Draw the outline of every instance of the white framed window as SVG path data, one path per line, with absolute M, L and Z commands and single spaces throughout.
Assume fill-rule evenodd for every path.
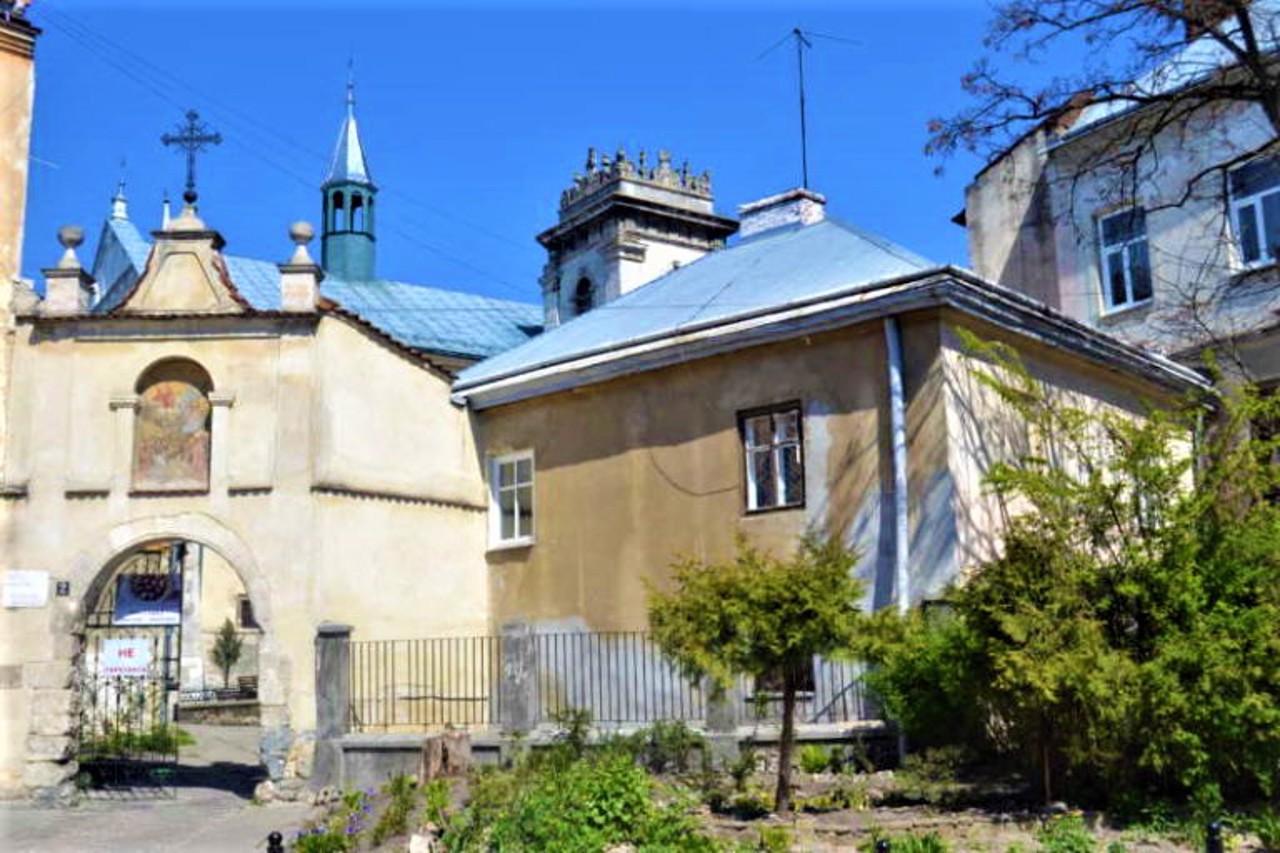
M 744 451 L 746 478 L 746 507 L 749 512 L 802 506 L 804 502 L 804 483 L 800 403 L 792 403 L 740 413 L 739 419 Z
M 1100 256 L 1100 273 L 1103 295 L 1107 310 L 1117 310 L 1148 302 L 1152 296 L 1152 282 L 1144 207 L 1133 207 L 1099 218 L 1098 225 Z
M 1231 221 L 1241 259 L 1246 266 L 1257 266 L 1273 263 L 1280 259 L 1280 156 L 1271 156 L 1254 160 L 1231 171 L 1228 176 Z
M 534 502 L 534 456 L 532 451 L 523 451 L 494 457 L 490 461 L 490 541 L 493 546 L 500 547 L 527 544 L 533 542 Z

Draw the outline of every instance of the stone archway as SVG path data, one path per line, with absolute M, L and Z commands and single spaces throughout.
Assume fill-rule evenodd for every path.
M 261 714 L 261 753 L 271 777 L 281 776 L 291 739 L 287 701 L 290 671 L 287 659 L 280 650 L 270 585 L 248 545 L 232 530 L 213 517 L 202 513 L 182 513 L 141 518 L 114 526 L 96 539 L 96 544 L 76 555 L 67 573 L 73 590 L 79 591 L 73 605 L 54 614 L 55 649 L 65 666 L 73 665 L 81 654 L 89 612 L 122 562 L 148 544 L 166 540 L 181 540 L 196 543 L 217 553 L 237 575 L 254 606 L 254 616 L 262 632 L 258 647 L 258 697 Z M 65 797 L 76 765 L 64 764 L 60 775 L 50 767 L 50 755 L 32 753 L 29 746 L 28 759 L 29 778 L 43 781 L 34 793 L 38 796 Z M 73 715 L 72 705 L 59 702 L 56 709 L 49 703 L 33 703 L 29 730 L 31 742 L 50 729 L 49 712 Z

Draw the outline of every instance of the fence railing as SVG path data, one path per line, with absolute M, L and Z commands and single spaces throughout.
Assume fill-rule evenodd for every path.
M 593 721 L 603 723 L 651 723 L 659 721 L 699 721 L 705 719 L 705 701 L 701 686 L 690 684 L 663 656 L 644 632 L 577 633 L 536 634 L 538 709 L 541 722 L 553 719 L 555 714 L 571 709 L 584 709 L 590 712 Z
M 516 643 L 502 636 L 489 636 L 350 642 L 350 731 L 408 731 L 441 727 L 497 727 L 505 724 L 503 701 L 529 705 L 528 724 L 546 723 L 569 709 L 585 709 L 596 723 L 648 725 L 659 721 L 703 722 L 711 699 L 703 686 L 686 681 L 645 632 L 537 633 Z M 796 720 L 801 723 L 839 723 L 874 718 L 863 690 L 860 665 L 814 659 L 812 688 L 799 695 Z M 737 717 L 744 722 L 776 722 L 781 718 L 782 696 L 757 690 L 754 682 L 743 678 L 736 687 Z
M 497 725 L 501 720 L 501 636 L 472 636 L 410 640 L 356 641 L 350 642 L 351 690 L 350 727 L 354 731 L 412 729 L 452 726 L 475 727 Z

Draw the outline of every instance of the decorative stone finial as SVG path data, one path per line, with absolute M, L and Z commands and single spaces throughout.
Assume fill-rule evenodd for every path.
M 289 238 L 297 245 L 289 262 L 293 265 L 310 265 L 314 263 L 307 249 L 307 244 L 313 239 L 315 234 L 314 227 L 306 221 L 296 221 L 289 227 Z
M 566 210 L 585 198 L 598 192 L 604 187 L 620 181 L 640 182 L 710 200 L 711 188 L 709 174 L 696 175 L 686 159 L 678 170 L 672 168 L 672 157 L 669 151 L 658 150 L 658 166 L 651 166 L 648 151 L 638 148 L 636 160 L 631 159 L 624 145 L 619 145 L 614 155 L 603 154 L 595 147 L 588 147 L 585 174 L 575 173 L 570 186 L 561 193 L 560 208 Z
M 64 247 L 65 251 L 58 265 L 59 269 L 80 269 L 81 265 L 75 251 L 84 241 L 84 232 L 82 227 L 75 225 L 65 225 L 58 230 L 58 241 Z

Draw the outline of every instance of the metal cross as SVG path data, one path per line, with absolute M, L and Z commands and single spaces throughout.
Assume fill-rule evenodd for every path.
M 164 134 L 160 139 L 165 146 L 173 145 L 185 150 L 187 158 L 187 176 L 186 189 L 183 197 L 187 204 L 194 205 L 197 199 L 195 179 L 196 154 L 204 150 L 206 145 L 217 145 L 223 141 L 219 133 L 211 132 L 207 125 L 199 120 L 199 115 L 194 109 L 186 113 L 186 124 L 179 126 L 177 134 Z

